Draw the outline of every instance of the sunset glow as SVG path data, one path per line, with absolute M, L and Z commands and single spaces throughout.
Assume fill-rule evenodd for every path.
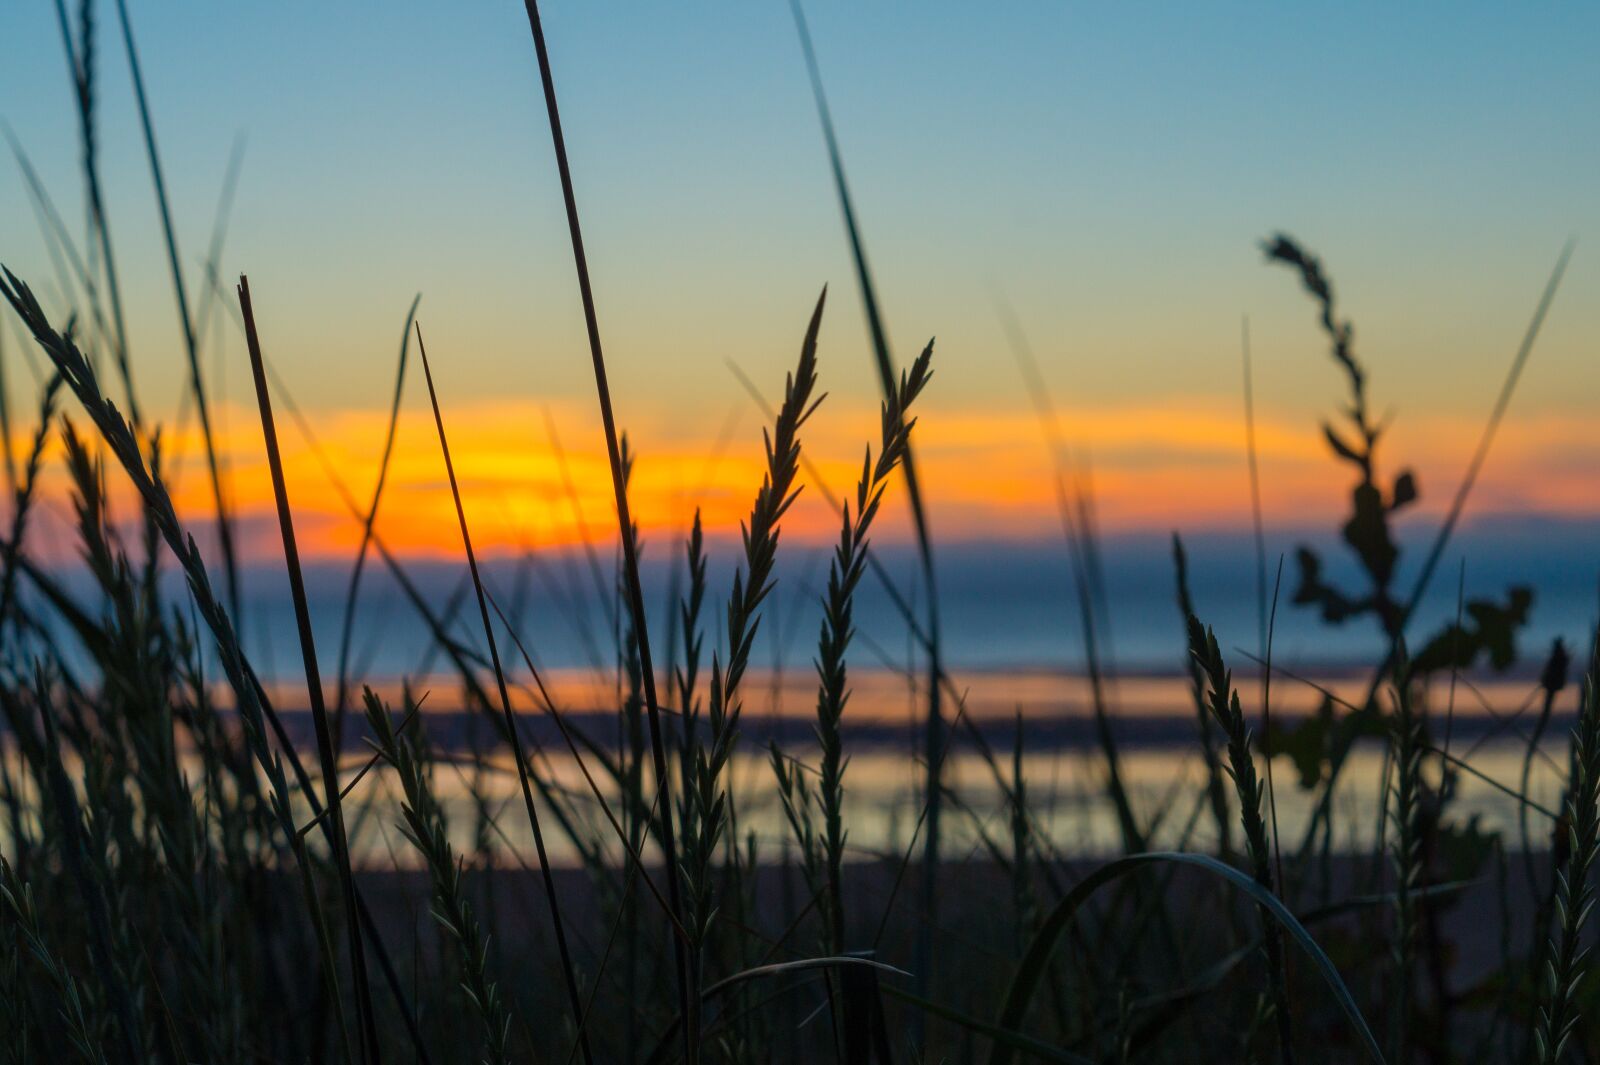
M 608 469 L 595 418 L 575 404 L 468 400 L 446 410 L 446 425 L 478 546 L 490 554 L 613 540 L 615 533 Z M 1242 414 L 1229 415 L 1221 402 L 1060 411 L 1082 445 L 1065 457 L 1088 465 L 1085 481 L 1104 532 L 1246 529 L 1250 512 Z M 1060 535 L 1054 466 L 1039 428 L 1027 414 L 944 412 L 931 403 L 913 431 L 938 532 L 948 539 L 1033 539 Z M 636 459 L 629 497 L 646 542 L 676 539 L 699 509 L 709 536 L 736 536 L 761 478 L 760 413 L 751 407 L 686 426 L 645 416 L 629 422 L 629 442 Z M 1592 471 L 1600 466 L 1600 427 L 1588 418 L 1509 418 L 1473 497 L 1472 514 L 1594 518 L 1600 506 L 1592 490 Z M 332 471 L 364 509 L 376 480 L 388 413 L 355 411 L 317 417 L 318 456 L 296 422 L 281 413 L 287 477 L 305 554 L 331 559 L 351 556 L 362 529 L 331 477 Z M 377 529 L 388 547 L 399 555 L 449 555 L 459 549 L 459 535 L 425 396 L 414 396 L 401 417 Z M 1348 507 L 1349 478 L 1315 428 L 1263 414 L 1256 425 L 1265 521 L 1298 530 L 1342 518 Z M 802 472 L 806 488 L 785 524 L 786 536 L 815 544 L 837 536 L 837 516 L 825 498 L 852 486 L 878 414 L 861 405 L 829 399 L 806 428 L 802 450 L 823 480 Z M 1408 467 L 1416 471 L 1423 495 L 1410 520 L 1442 514 L 1483 429 L 1466 418 L 1423 415 L 1397 421 L 1383 446 L 1389 477 Z M 231 504 L 242 523 L 247 556 L 272 558 L 279 550 L 256 411 L 234 407 L 219 416 Z M 199 431 L 164 438 L 167 468 L 180 512 L 201 527 L 214 513 L 199 453 Z M 910 532 L 898 486 L 891 493 L 879 539 L 904 540 Z M 47 474 L 47 493 L 64 505 L 65 476 Z M 131 500 L 113 475 L 113 495 Z

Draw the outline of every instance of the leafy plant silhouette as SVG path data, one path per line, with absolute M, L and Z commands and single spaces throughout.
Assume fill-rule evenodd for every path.
M 1325 621 L 1338 626 L 1355 617 L 1373 613 L 1390 639 L 1398 639 L 1402 612 L 1391 587 L 1400 550 L 1390 529 L 1392 516 L 1419 498 L 1416 476 L 1407 468 L 1394 477 L 1387 496 L 1379 484 L 1376 451 L 1385 427 L 1372 419 L 1368 404 L 1366 372 L 1352 351 L 1353 323 L 1338 318 L 1333 290 L 1319 260 L 1286 235 L 1279 234 L 1263 245 L 1269 260 L 1281 262 L 1298 270 L 1304 288 L 1320 305 L 1320 324 L 1330 340 L 1332 357 L 1340 364 L 1349 382 L 1350 403 L 1341 413 L 1349 426 L 1342 431 L 1331 422 L 1323 422 L 1323 434 L 1336 456 L 1356 469 L 1360 479 L 1352 491 L 1351 518 L 1342 526 L 1342 538 L 1355 552 L 1371 585 L 1365 592 L 1351 594 L 1324 580 L 1322 559 L 1307 545 L 1297 548 L 1299 583 L 1293 597 L 1294 604 L 1318 606 Z
M 1348 379 L 1350 399 L 1341 412 L 1343 425 L 1324 421 L 1323 434 L 1335 456 L 1352 467 L 1360 477 L 1351 492 L 1351 514 L 1341 529 L 1342 538 L 1356 555 L 1369 586 L 1354 593 L 1325 579 L 1322 558 L 1304 543 L 1296 550 L 1299 578 L 1292 600 L 1296 605 L 1317 607 L 1324 621 L 1337 626 L 1366 615 L 1374 616 L 1392 647 L 1401 647 L 1405 622 L 1412 606 L 1397 597 L 1393 585 L 1400 553 L 1393 529 L 1394 516 L 1420 499 L 1418 480 L 1411 468 L 1402 468 L 1384 490 L 1376 450 L 1387 426 L 1373 419 L 1368 403 L 1367 374 L 1353 350 L 1354 327 L 1348 318 L 1339 318 L 1333 289 L 1320 260 L 1282 232 L 1262 244 L 1269 261 L 1282 263 L 1298 271 L 1303 288 L 1319 303 L 1321 327 L 1329 338 L 1331 354 Z M 1515 661 L 1515 633 L 1526 624 L 1533 601 L 1533 591 L 1524 585 L 1507 590 L 1505 603 L 1476 599 L 1466 604 L 1463 621 L 1448 625 L 1422 645 L 1423 650 L 1412 659 L 1411 668 L 1416 676 L 1440 669 L 1468 667 L 1484 656 L 1495 670 L 1503 670 Z

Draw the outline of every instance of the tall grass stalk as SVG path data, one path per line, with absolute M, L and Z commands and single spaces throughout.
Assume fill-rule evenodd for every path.
M 348 665 L 357 599 L 361 578 L 372 542 L 380 503 L 386 485 L 396 437 L 403 392 L 411 331 L 421 297 L 420 292 L 413 298 L 405 318 L 390 412 L 371 503 L 362 519 L 362 536 L 352 568 L 347 589 L 341 625 L 335 711 L 338 716 L 337 740 L 343 742 L 343 721 L 348 693 Z
M 211 234 L 203 266 L 200 304 L 196 319 L 196 336 L 203 344 L 210 330 L 216 307 L 227 305 L 227 294 L 221 279 L 221 263 L 244 156 L 245 138 L 240 134 L 235 137 L 229 156 L 213 216 Z M 187 389 L 180 398 L 180 403 L 193 397 Z
M 593 295 L 549 58 L 536 0 L 525 0 L 525 8 L 533 39 L 568 224 L 612 478 L 628 599 L 634 622 L 650 737 L 660 838 L 668 870 L 677 870 L 679 863 L 673 825 L 669 774 L 637 557 L 617 435 Z M 675 941 L 674 946 L 687 1065 L 698 1062 L 698 1034 L 694 1021 L 699 999 L 691 985 L 691 961 L 686 945 Z M 678 876 L 668 875 L 668 892 L 675 922 L 685 924 Z
M 560 908 L 559 896 L 551 871 L 539 817 L 532 793 L 529 762 L 518 731 L 498 651 L 484 587 L 481 579 L 442 419 L 442 415 L 419 323 L 416 333 L 432 410 L 460 530 L 497 686 L 507 737 L 511 745 L 525 809 L 531 829 L 574 1024 L 585 1062 L 592 1063 L 592 1056 L 586 1031 L 583 1026 L 584 1010 Z
M 1255 548 L 1258 625 L 1258 653 L 1266 654 L 1268 614 L 1267 601 L 1267 564 L 1256 435 L 1253 370 L 1250 340 L 1249 317 L 1245 316 L 1241 321 L 1241 353 L 1247 460 L 1251 501 L 1252 528 Z
M 1252 753 L 1250 731 L 1214 633 L 1191 614 L 1188 619 L 1190 652 L 1205 674 L 1210 691 L 1208 707 L 1227 740 L 1228 772 L 1233 781 L 1240 806 L 1245 843 L 1256 883 L 1268 892 L 1274 891 L 1271 848 L 1262 814 L 1262 787 L 1258 780 Z M 1268 969 L 1268 981 L 1277 1023 L 1281 1058 L 1286 1065 L 1294 1061 L 1293 1030 L 1289 1014 L 1287 979 L 1280 926 L 1262 909 L 1262 932 Z
M 1280 556 L 1270 603 L 1264 650 L 1265 654 L 1261 675 L 1262 687 L 1262 720 L 1264 733 L 1270 733 L 1272 705 L 1271 696 L 1273 639 L 1275 634 L 1277 609 L 1281 587 L 1283 560 Z M 1280 895 L 1284 889 L 1285 877 L 1282 859 L 1277 807 L 1277 793 L 1274 783 L 1272 756 L 1268 755 L 1264 758 L 1267 796 L 1274 864 Z
M 1499 427 L 1502 422 L 1576 247 L 1576 237 L 1568 239 L 1558 257 L 1511 363 L 1467 468 L 1452 500 L 1445 519 L 1435 536 L 1408 597 L 1400 624 L 1401 631 L 1418 608 L 1466 505 L 1467 500 L 1486 461 Z M 1398 649 L 1391 648 L 1391 660 Z
M 79 41 L 75 46 L 64 0 L 55 0 L 57 17 L 73 87 L 91 239 L 98 250 L 105 277 L 111 315 L 113 352 L 122 380 L 130 418 L 137 431 L 142 425 L 131 366 L 125 316 L 101 182 L 96 124 L 95 59 L 95 27 L 91 3 L 83 3 L 80 10 Z M 86 293 L 99 314 L 97 285 L 92 271 L 85 271 Z
M 238 569 L 233 534 L 199 356 L 199 347 L 192 317 L 162 168 L 126 2 L 116 0 L 124 44 L 131 71 L 147 155 L 152 174 L 173 283 L 180 325 L 190 372 L 190 382 L 201 424 L 216 512 L 216 525 L 223 558 L 228 599 L 236 628 L 242 623 Z
M 38 422 L 23 465 L 23 474 L 14 491 L 9 534 L 0 549 L 0 560 L 5 563 L 0 574 L 0 630 L 11 617 L 17 590 L 17 575 L 38 485 L 45 452 L 45 446 L 56 409 L 56 400 L 63 379 L 58 373 L 41 393 Z
M 1535 756 L 1542 753 L 1541 743 L 1552 716 L 1557 698 L 1566 685 L 1570 657 L 1562 640 L 1557 638 L 1554 642 L 1540 678 L 1541 697 L 1539 714 L 1529 735 L 1522 762 L 1518 793 L 1524 796 L 1531 794 L 1530 784 Z M 1540 889 L 1535 853 L 1528 826 L 1528 805 L 1524 802 L 1518 806 L 1519 839 L 1523 855 L 1527 885 L 1530 894 L 1537 895 Z
M 1207 776 L 1207 797 L 1218 836 L 1218 851 L 1226 861 L 1233 856 L 1232 819 L 1223 778 L 1224 771 L 1216 744 L 1214 725 L 1206 697 L 1205 673 L 1199 661 L 1191 653 L 1187 660 L 1191 694 L 1195 705 L 1202 757 Z M 1179 610 L 1185 621 L 1187 641 L 1187 620 L 1196 614 L 1189 583 L 1187 556 L 1180 536 L 1174 532 L 1172 542 Z
M 1600 722 L 1600 640 L 1592 649 L 1574 741 L 1568 804 L 1563 817 L 1569 856 L 1566 868 L 1557 872 L 1556 908 L 1559 928 L 1550 938 L 1540 988 L 1534 1036 L 1539 1065 L 1555 1065 L 1564 1061 L 1581 1017 L 1582 985 L 1588 974 L 1591 950 L 1582 945 L 1583 933 L 1596 898 L 1590 876 L 1600 850 Z
M 926 598 L 926 615 L 928 660 L 927 709 L 923 755 L 928 776 L 925 797 L 927 811 L 923 863 L 923 923 L 918 939 L 917 979 L 920 991 L 925 991 L 935 963 L 931 931 L 938 923 L 938 892 L 941 839 L 941 808 L 943 793 L 939 772 L 944 763 L 941 752 L 946 741 L 942 701 L 943 660 L 939 603 L 930 531 L 913 452 L 908 448 L 901 462 L 912 517 Z M 815 53 L 800 1 L 791 0 L 791 8 L 828 154 L 832 176 L 852 254 L 883 398 L 886 403 L 894 397 L 896 376 L 887 333 L 866 255 Z
M 88 1065 L 107 1065 L 106 1049 L 102 1035 L 103 1021 L 90 1015 L 91 1003 L 74 975 L 47 940 L 37 910 L 31 886 L 22 881 L 4 857 L 0 855 L 0 900 L 5 903 L 14 924 L 17 941 L 26 946 L 34 961 L 46 975 L 57 1011 L 80 1058 Z M 23 989 L 19 978 L 5 1005 L 20 1012 L 33 1006 L 15 993 Z M 20 1053 L 27 1044 L 27 1027 L 20 1025 L 12 1033 L 12 1049 Z M 21 954 L 12 963 L 20 968 Z
M 30 287 L 1 266 L 0 295 L 10 304 L 90 418 L 139 495 L 149 523 L 176 560 L 186 580 L 197 614 L 214 638 L 226 679 L 235 696 L 246 748 L 267 780 L 266 807 L 269 823 L 276 826 L 286 847 L 300 838 L 293 820 L 290 790 L 283 768 L 286 761 L 314 816 L 322 813 L 322 804 L 291 740 L 242 650 L 237 635 L 211 586 L 207 570 L 192 537 L 185 533 L 160 475 L 147 464 L 138 439 L 113 402 L 105 397 L 92 365 L 70 337 L 54 330 Z M 357 891 L 356 903 L 361 923 L 420 1061 L 431 1060 L 420 1040 L 414 1011 L 368 909 Z M 235 775 L 249 793 L 259 790 L 260 780 L 247 770 Z M 332 828 L 327 819 L 317 821 L 332 847 Z M 269 726 L 282 754 L 273 753 L 267 736 Z M 313 892 L 308 896 L 313 914 L 321 913 Z M 37 582 L 40 576 L 37 567 L 28 567 Z
M 693 771 L 693 754 L 702 702 L 698 689 L 704 645 L 704 634 L 701 617 L 707 589 L 707 561 L 701 512 L 697 507 L 683 548 L 688 577 L 688 589 L 677 605 L 680 622 L 683 660 L 674 670 L 674 681 L 682 723 L 680 739 L 680 772 L 684 781 L 691 780 Z
M 878 457 L 874 463 L 869 446 L 856 490 L 854 517 L 846 503 L 839 540 L 830 566 L 816 668 L 819 680 L 816 733 L 822 749 L 817 794 L 822 820 L 822 844 L 826 877 L 826 949 L 833 954 L 845 949 L 845 909 L 842 882 L 846 832 L 843 814 L 845 761 L 841 730 L 842 717 L 849 697 L 846 657 L 854 631 L 854 596 L 864 572 L 866 542 L 889 478 L 907 453 L 914 419 L 908 419 L 909 410 L 930 377 L 931 343 L 902 376 L 893 395 L 882 404 L 882 425 Z
M 1135 815 L 1124 779 L 1119 748 L 1111 723 L 1103 650 L 1106 605 L 1086 473 L 1072 461 L 1054 404 L 1037 360 L 1013 309 L 997 296 L 996 305 L 1001 323 L 1050 453 L 1055 500 L 1069 554 L 1097 741 L 1106 763 L 1106 791 L 1118 821 L 1124 852 L 1133 853 L 1145 849 L 1145 834 Z
M 38 173 L 9 125 L 0 119 L 0 131 L 5 137 L 24 180 L 39 228 L 65 298 L 72 304 L 75 288 L 81 288 L 88 303 L 88 319 L 95 329 L 95 338 L 86 338 L 85 343 L 93 352 L 100 350 L 95 340 L 109 335 L 112 331 L 100 303 L 91 266 L 86 263 Z
M 434 920 L 458 945 L 462 986 L 482 1025 L 485 1060 L 494 1065 L 508 1062 L 511 1018 L 497 986 L 488 976 L 488 944 L 463 885 L 462 868 L 448 840 L 445 819 L 426 774 L 423 756 L 411 740 L 397 731 L 388 711 L 369 687 L 363 691 L 366 717 L 377 753 L 394 769 L 402 789 L 403 834 L 423 858 L 432 884 Z
M 1422 759 L 1427 749 L 1423 721 L 1414 704 L 1413 680 L 1402 667 L 1395 677 L 1395 707 L 1391 717 L 1391 739 L 1395 769 L 1391 797 L 1395 832 L 1390 855 L 1395 878 L 1393 943 L 1394 985 L 1391 994 L 1393 1022 L 1391 1060 L 1398 1065 L 1406 1065 L 1412 1060 L 1412 1018 L 1418 922 L 1418 891 L 1423 873 L 1423 826 Z
M 725 778 L 735 749 L 743 703 L 741 685 L 750 662 L 763 606 L 772 589 L 781 521 L 799 494 L 797 480 L 801 450 L 799 432 L 822 399 L 815 398 L 817 338 L 827 293 L 823 290 L 810 317 L 796 367 L 786 381 L 784 397 L 771 430 L 764 433 L 766 463 L 763 478 L 747 520 L 742 524 L 742 564 L 735 573 L 724 617 L 726 654 L 712 654 L 706 704 L 706 739 L 691 752 L 692 770 L 684 789 L 694 831 L 685 833 L 683 878 L 690 903 L 687 925 L 693 942 L 691 979 L 697 1009 L 706 941 L 717 905 L 712 882 L 715 853 L 729 828 L 730 782 Z M 691 1015 L 684 1024 L 699 1040 L 698 1017 Z
M 377 1028 L 370 990 L 341 797 L 336 750 L 326 709 L 306 593 L 261 350 L 247 278 L 241 275 L 238 289 L 261 420 L 302 653 L 308 695 L 322 769 L 324 797 L 332 836 L 333 857 L 339 876 L 361 1036 L 362 1059 L 375 1065 L 380 1059 Z

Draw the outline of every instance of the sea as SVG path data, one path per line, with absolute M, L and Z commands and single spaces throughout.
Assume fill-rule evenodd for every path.
M 1217 831 L 1201 801 L 1204 775 L 1169 533 L 1107 535 L 1081 567 L 1060 541 L 974 541 L 935 543 L 935 576 L 942 657 L 940 771 L 955 802 L 943 830 L 952 853 L 980 853 L 1008 832 L 1006 796 L 1023 779 L 1036 824 L 1063 853 L 1094 854 L 1118 849 L 1118 824 L 1105 797 L 1109 763 L 1094 720 L 1097 705 L 1108 714 L 1120 773 L 1155 845 L 1206 847 Z M 1529 798 L 1546 810 L 1559 804 L 1568 734 L 1600 606 L 1600 540 L 1586 522 L 1531 516 L 1465 522 L 1443 553 L 1407 634 L 1414 647 L 1482 602 L 1503 604 L 1514 587 L 1530 589 L 1533 601 L 1505 670 L 1482 664 L 1434 682 L 1428 693 L 1431 735 L 1470 769 L 1457 779 L 1456 816 L 1487 831 L 1520 831 L 1522 802 L 1511 796 L 1527 763 Z M 1370 615 L 1335 626 L 1295 600 L 1302 543 L 1324 558 L 1324 579 L 1357 592 L 1361 576 L 1347 547 L 1326 533 L 1269 532 L 1263 583 L 1251 532 L 1212 529 L 1183 537 L 1195 612 L 1216 631 L 1254 728 L 1293 728 L 1325 699 L 1360 701 L 1388 644 Z M 484 560 L 484 580 L 506 621 L 495 623 L 496 646 L 543 773 L 576 805 L 589 804 L 586 781 L 537 691 L 533 672 L 570 723 L 603 749 L 626 750 L 630 741 L 617 713 L 627 686 L 614 545 L 577 546 Z M 929 744 L 928 588 L 913 544 L 879 543 L 857 598 L 845 727 L 854 855 L 881 858 L 911 846 L 924 818 Z M 344 669 L 348 704 L 366 683 L 397 708 L 406 692 L 420 698 L 430 737 L 457 755 L 438 776 L 461 845 L 485 840 L 475 791 L 491 796 L 497 844 L 512 854 L 528 842 L 514 776 L 485 719 L 468 705 L 458 667 L 440 649 L 412 596 L 375 553 L 361 577 Z M 768 762 L 772 744 L 803 761 L 814 753 L 815 648 L 832 545 L 785 543 L 766 603 L 742 697 L 741 744 L 731 772 L 751 838 L 781 848 L 787 835 Z M 297 743 L 311 744 L 305 674 L 288 586 L 280 567 L 247 568 L 239 626 L 248 652 Z M 684 661 L 680 604 L 686 579 L 680 546 L 647 542 L 641 574 L 666 728 L 676 729 L 677 699 L 667 677 Z M 408 558 L 405 578 L 489 688 L 483 623 L 463 561 Z M 336 702 L 350 564 L 313 561 L 306 571 L 316 649 L 328 703 Z M 1384 761 L 1380 744 L 1358 747 L 1338 796 L 1339 850 L 1371 847 L 1379 831 Z M 714 654 L 737 557 L 736 542 L 710 546 L 700 690 Z M 1273 797 L 1283 839 L 1304 831 L 1312 798 L 1289 759 L 1277 758 Z M 1558 638 L 1575 661 L 1535 755 L 1527 753 L 1541 705 L 1538 675 Z M 1428 544 L 1403 544 L 1394 588 L 1413 588 Z M 365 844 L 376 861 L 394 853 L 393 818 L 378 817 Z M 364 761 L 359 712 L 343 714 L 348 766 Z M 1093 672 L 1085 636 L 1086 597 L 1096 639 Z M 570 841 L 554 840 L 556 860 L 576 861 Z M 62 572 L 66 587 L 87 595 L 83 576 Z M 172 602 L 182 610 L 186 591 L 172 574 Z M 356 790 L 386 787 L 378 773 Z

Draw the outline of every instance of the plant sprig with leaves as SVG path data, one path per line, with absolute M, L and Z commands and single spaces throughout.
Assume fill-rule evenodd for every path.
M 1395 600 L 1391 585 L 1399 552 L 1390 527 L 1392 515 L 1418 500 L 1417 478 L 1409 469 L 1397 474 L 1386 494 L 1379 485 L 1376 451 L 1385 426 L 1373 420 L 1369 410 L 1366 372 L 1353 351 L 1353 323 L 1338 316 L 1332 284 L 1323 271 L 1320 260 L 1281 232 L 1262 245 L 1268 258 L 1298 270 L 1303 287 L 1320 305 L 1319 321 L 1330 342 L 1331 355 L 1347 375 L 1351 399 L 1343 413 L 1348 428 L 1343 433 L 1330 422 L 1323 422 L 1323 435 L 1336 456 L 1355 468 L 1360 478 L 1352 493 L 1352 514 L 1341 530 L 1344 540 L 1355 551 L 1371 583 L 1366 593 L 1352 595 L 1324 581 L 1321 560 L 1311 548 L 1302 545 L 1297 552 L 1301 580 L 1292 601 L 1302 605 L 1318 605 L 1325 620 L 1337 625 L 1362 614 L 1375 614 L 1387 635 L 1396 636 L 1403 609 Z

